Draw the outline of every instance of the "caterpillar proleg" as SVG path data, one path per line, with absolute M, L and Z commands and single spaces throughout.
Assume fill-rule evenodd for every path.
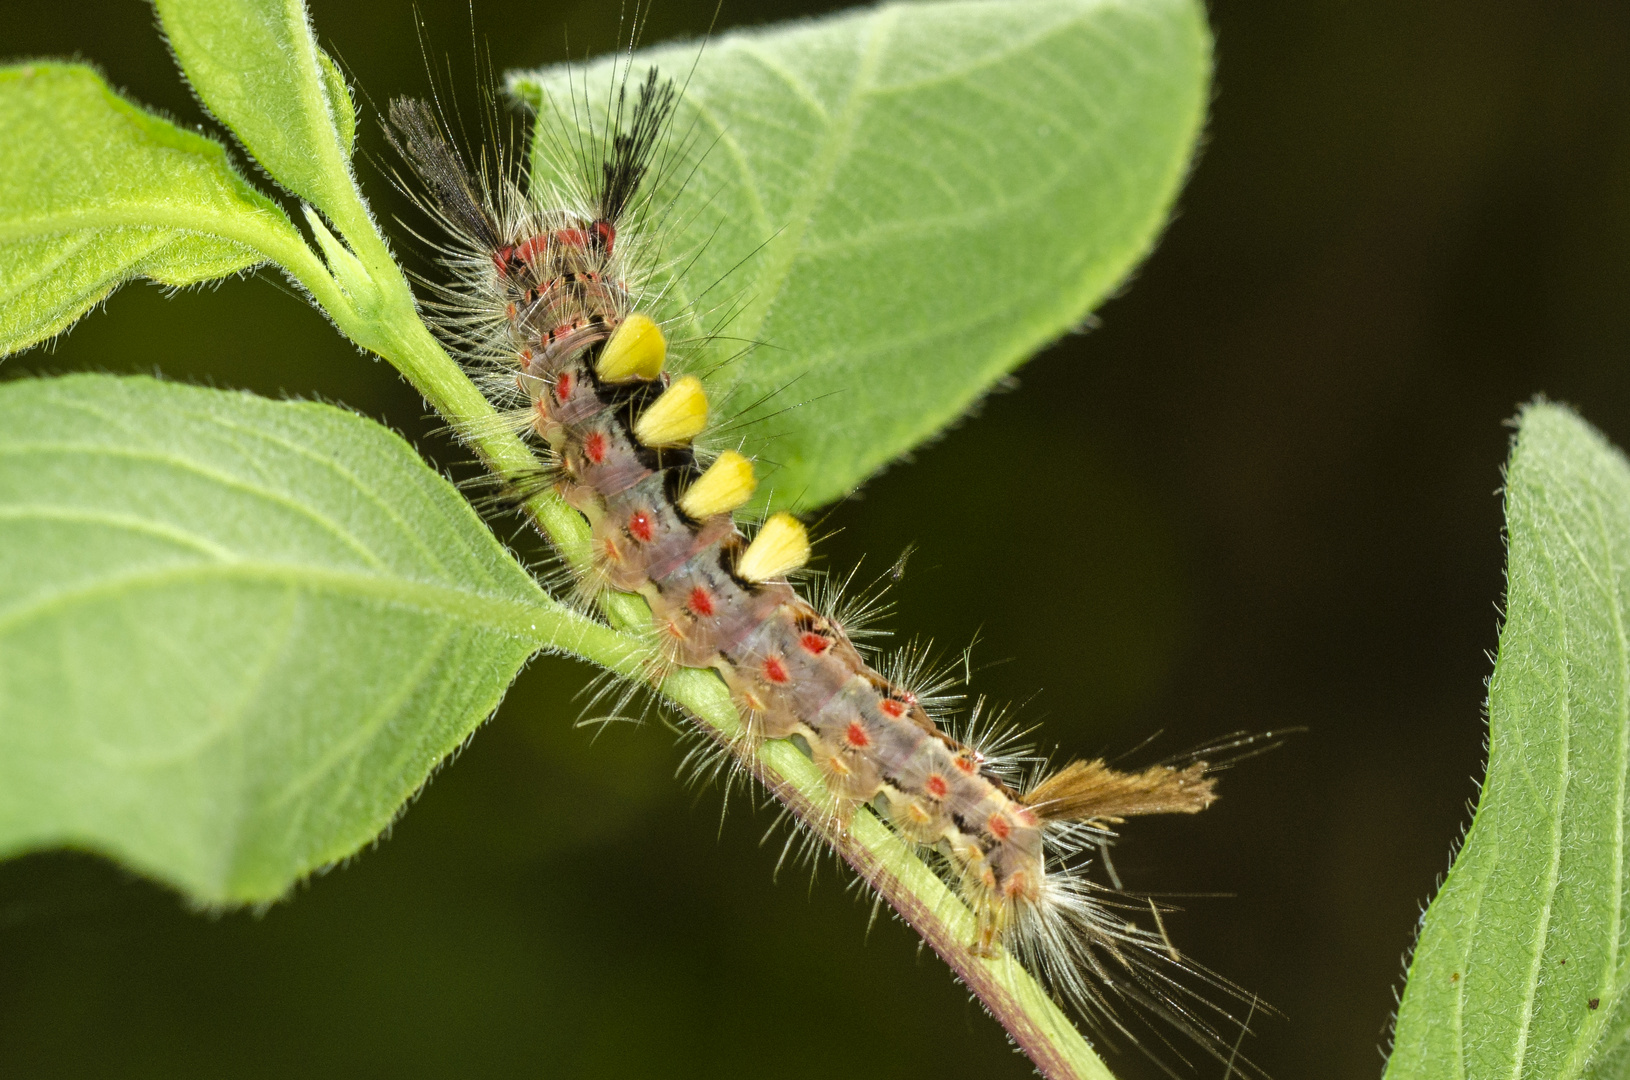
M 533 438 L 546 464 L 532 483 L 560 493 L 592 526 L 590 555 L 571 563 L 572 590 L 583 600 L 614 590 L 642 595 L 651 611 L 649 675 L 653 682 L 675 666 L 716 670 L 744 719 L 741 737 L 722 749 L 724 767 L 746 771 L 762 743 L 785 739 L 816 764 L 829 794 L 820 829 L 842 831 L 859 815 L 875 815 L 934 864 L 976 917 L 973 954 L 1011 953 L 1100 1032 L 1143 1042 L 1123 1018 L 1126 1011 L 1162 1016 L 1235 1071 L 1250 1068 L 1217 1030 L 1229 1013 L 1206 1003 L 1194 982 L 1238 996 L 1231 984 L 1187 960 L 1167 938 L 1158 907 L 1090 880 L 1086 868 L 1126 818 L 1199 812 L 1214 802 L 1216 761 L 1194 756 L 1128 773 L 1097 759 L 1047 769 L 991 736 L 948 731 L 933 686 L 873 657 L 836 606 L 812 601 L 796 585 L 812 554 L 806 526 L 789 512 L 774 513 L 753 527 L 737 519 L 759 485 L 758 464 L 735 447 L 709 452 L 697 443 L 719 422 L 698 368 L 661 313 L 657 245 L 648 234 L 652 178 L 682 159 L 671 128 L 681 89 L 653 67 L 616 87 L 594 137 L 562 137 L 549 176 L 507 163 L 501 149 L 482 154 L 473 169 L 431 105 L 405 98 L 390 104 L 393 141 L 422 184 L 424 204 L 446 229 L 442 260 L 455 280 L 431 283 L 430 315 L 510 423 Z M 1154 930 L 1137 921 L 1153 912 Z

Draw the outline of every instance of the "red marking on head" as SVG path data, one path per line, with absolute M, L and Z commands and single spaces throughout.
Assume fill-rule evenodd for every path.
M 974 761 L 965 753 L 956 756 L 953 760 L 955 767 L 960 771 L 966 774 L 973 775 L 977 769 Z
M 944 798 L 949 792 L 949 785 L 945 778 L 938 774 L 930 774 L 923 785 L 927 793 L 934 798 L 939 799 Z
M 570 371 L 562 371 L 556 376 L 554 387 L 557 400 L 563 402 L 570 396 L 573 385 L 573 377 Z
M 783 684 L 789 682 L 790 676 L 784 663 L 779 657 L 773 656 L 765 659 L 762 665 L 763 674 L 770 683 Z
M 689 596 L 687 605 L 691 612 L 700 617 L 708 617 L 713 615 L 715 608 L 712 596 L 705 588 L 698 586 L 692 589 Z
M 882 701 L 879 707 L 885 714 L 893 718 L 898 719 L 904 715 L 906 711 L 906 707 L 902 702 L 889 698 Z
M 1006 840 L 1012 833 L 1012 824 L 1000 811 L 989 816 L 987 823 L 987 828 L 990 833 L 999 840 Z
M 605 435 L 599 431 L 594 431 L 587 436 L 584 442 L 584 453 L 591 463 L 598 465 L 603 463 L 605 459 L 607 448 Z
M 613 225 L 609 221 L 599 220 L 593 223 L 594 230 L 604 250 L 608 255 L 612 252 L 616 233 Z
M 638 510 L 630 517 L 627 528 L 631 536 L 643 543 L 649 543 L 654 535 L 654 520 L 649 512 L 642 510 Z
M 852 721 L 845 733 L 845 741 L 851 748 L 864 748 L 870 744 L 871 740 L 860 721 Z
M 808 652 L 814 655 L 821 655 L 830 647 L 831 641 L 818 633 L 809 632 L 802 635 L 800 639 L 801 646 Z

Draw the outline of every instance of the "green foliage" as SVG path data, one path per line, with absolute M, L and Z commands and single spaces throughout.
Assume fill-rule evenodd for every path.
M 286 0 L 155 0 L 155 5 L 177 60 L 205 104 L 284 187 L 327 212 L 344 203 L 351 189 L 349 162 L 355 128 L 354 106 L 335 65 L 316 45 L 304 5 Z
M 305 873 L 356 850 L 383 829 L 428 773 L 490 713 L 524 660 L 562 624 L 559 612 L 446 481 L 430 470 L 405 442 L 377 424 L 337 408 L 131 379 L 81 376 L 0 386 L 0 855 L 56 844 L 99 850 L 208 902 L 270 900 Z
M 179 287 L 241 271 L 268 258 L 261 248 L 300 240 L 281 209 L 243 181 L 220 144 L 146 113 L 113 93 L 93 70 L 80 64 L 33 63 L 0 70 L 0 343 L 0 356 L 58 333 L 127 279 L 143 277 Z
M 436 765 L 488 715 L 522 663 L 539 648 L 566 651 L 629 673 L 631 641 L 549 600 L 447 483 L 386 429 L 338 409 L 129 379 L 78 377 L 0 387 L 0 855 L 62 844 L 103 852 L 209 903 L 265 900 L 377 836 Z M 676 126 L 691 155 L 661 177 L 659 252 L 675 269 L 665 300 L 705 331 L 760 343 L 708 375 L 731 438 L 775 461 L 772 502 L 807 507 L 831 501 L 944 427 L 1037 348 L 1073 327 L 1145 257 L 1170 211 L 1205 113 L 1210 42 L 1201 8 L 1189 0 L 903 4 L 777 29 L 636 55 L 688 79 Z M 1625 820 L 1630 779 L 1630 464 L 1571 412 L 1544 404 L 1526 410 L 1509 474 L 1509 606 L 1490 692 L 1490 767 L 1472 832 L 1422 927 L 1387 1075 L 1394 1080 L 1487 1076 L 1606 1079 L 1630 1070 Z M 175 54 L 204 102 L 284 188 L 323 212 L 306 214 L 321 259 L 281 209 L 233 170 L 224 147 L 126 103 L 86 66 L 35 62 L 0 71 L 0 354 L 56 334 L 127 279 L 188 286 L 272 260 L 305 286 L 347 335 L 396 363 L 501 474 L 533 462 L 425 332 L 351 175 L 357 115 L 342 73 L 317 46 L 302 4 L 279 0 L 156 0 Z M 593 111 L 619 70 L 602 62 L 572 89 L 560 68 L 511 78 L 555 135 L 533 151 L 545 178 Z M 718 679 L 689 671 L 663 690 L 721 731 L 736 721 Z M 908 856 L 879 854 L 890 837 L 876 821 L 855 832 L 918 898 L 944 886 Z M 819 785 L 811 765 L 782 743 L 760 759 L 797 793 Z M 544 498 L 532 510 L 570 557 L 582 518 Z M 1040 1042 L 1066 1044 L 1053 1008 L 1032 985 L 1022 1012 L 1052 1025 Z M 1086 1073 L 1098 1068 L 1083 1045 L 1063 1052 Z
M 686 85 L 674 130 L 693 137 L 692 161 L 670 170 L 656 206 L 684 188 L 661 236 L 664 253 L 683 257 L 684 275 L 670 294 L 677 305 L 694 301 L 706 325 L 765 346 L 713 372 L 709 385 L 723 415 L 746 414 L 727 434 L 777 463 L 769 479 L 777 506 L 813 507 L 849 493 L 867 476 L 960 417 L 996 380 L 1082 320 L 1150 251 L 1184 177 L 1207 106 L 1210 42 L 1203 11 L 1189 0 L 1024 0 L 1020 2 L 895 5 L 760 32 L 729 34 L 710 43 L 699 62 L 692 44 L 635 56 L 636 77 L 653 61 Z M 546 113 L 534 159 L 540 176 L 550 176 L 585 119 L 605 126 L 583 103 L 604 101 L 623 68 L 604 61 L 576 79 L 562 68 L 510 77 L 511 88 Z
M 1388 1080 L 1500 1076 L 1538 1080 L 1622 1077 L 1630 1060 L 1630 996 L 1622 993 L 1630 976 L 1627 910 L 1626 822 L 1630 751 L 1630 463 L 1593 429 L 1563 407 L 1543 404 L 1526 408 L 1509 469 L 1506 500 L 1509 549 L 1507 611 L 1490 691 L 1490 759 L 1476 817 L 1447 881 L 1425 917 L 1400 1012 Z
M 441 479 L 384 429 L 337 410 L 131 380 L 83 378 L 0 389 L 0 703 L 0 854 L 65 844 L 103 851 L 206 902 L 262 901 L 375 837 L 433 768 L 491 709 L 525 658 L 541 648 L 572 652 L 625 676 L 638 675 L 641 643 L 550 601 Z M 686 112 L 720 142 L 675 202 L 666 255 L 699 254 L 673 288 L 705 312 L 716 279 L 741 317 L 726 328 L 771 343 L 714 375 L 714 393 L 739 403 L 794 383 L 811 405 L 751 429 L 753 449 L 788 435 L 779 485 L 811 504 L 832 498 L 948 422 L 1033 349 L 1071 326 L 1146 254 L 1172 202 L 1204 110 L 1208 42 L 1202 13 L 1191 1 L 924 4 L 718 41 L 698 68 Z M 270 259 L 304 287 L 346 335 L 394 363 L 502 477 L 537 465 L 427 331 L 349 170 L 357 123 L 348 87 L 314 39 L 303 5 L 282 0 L 156 0 L 165 31 L 199 97 L 303 208 L 317 249 L 227 166 L 222 148 L 124 104 L 86 69 L 34 64 L 7 72 L 0 115 L 18 208 L 0 239 L 2 265 L 42 279 L 82 233 L 73 266 L 102 285 L 40 292 L 42 312 L 8 340 L 14 348 L 59 329 L 118 282 L 138 273 L 186 284 Z M 1090 1049 L 1012 957 L 961 956 L 972 929 L 955 921 L 945 885 L 878 823 L 833 838 L 960 968 L 1035 1060 L 1061 1075 L 1104 1075 Z M 663 694 L 726 737 L 741 724 L 717 676 L 683 669 L 662 682 Z M 825 789 L 809 762 L 784 744 L 762 752 L 759 765 L 789 805 L 815 806 Z M 583 557 L 586 522 L 547 493 L 527 507 L 569 560 Z M 120 143 L 83 135 L 109 115 L 172 153 L 105 154 Z M 128 227 L 170 243 L 163 265 L 106 248 L 109 230 Z M 645 626 L 643 600 L 612 595 L 603 604 L 615 626 Z M 128 186 L 144 194 L 119 218 L 94 215 Z M 55 170 L 74 173 L 66 192 L 43 190 Z M 61 71 L 78 99 L 37 79 Z M 742 227 L 710 236 L 720 210 Z M 66 198 L 73 213 L 33 213 Z

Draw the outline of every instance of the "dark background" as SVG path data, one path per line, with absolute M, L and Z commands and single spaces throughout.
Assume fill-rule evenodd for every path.
M 895 627 L 957 645 L 980 633 L 978 689 L 1015 701 L 1068 751 L 1122 753 L 1162 729 L 1153 757 L 1235 730 L 1306 725 L 1308 734 L 1225 775 L 1220 804 L 1199 818 L 1136 824 L 1117 852 L 1130 886 L 1196 895 L 1167 924 L 1184 949 L 1279 1007 L 1250 1051 L 1276 1077 L 1374 1078 L 1417 918 L 1467 821 L 1483 759 L 1482 706 L 1502 587 L 1500 471 L 1516 406 L 1539 392 L 1574 404 L 1621 445 L 1630 440 L 1630 4 L 1227 0 L 1217 3 L 1218 87 L 1207 149 L 1163 245 L 1092 335 L 1068 339 L 1021 370 L 1018 386 L 836 512 L 825 553 L 836 568 L 917 544 Z M 1031 1070 L 908 932 L 885 919 L 867 934 L 868 911 L 832 872 L 771 874 L 776 851 L 758 846 L 771 815 L 736 812 L 719 828 L 719 793 L 681 788 L 673 736 L 658 725 L 591 735 L 572 726 L 585 667 L 554 659 L 533 664 L 492 721 L 383 842 L 263 913 L 193 914 L 179 898 L 91 857 L 47 853 L 0 866 L 0 1073 L 8 1077 L 511 1076 L 1024 1077 Z M 462 460 L 387 366 L 361 356 L 265 275 L 167 299 L 152 286 L 130 286 L 54 348 L 6 361 L 0 376 L 84 369 L 132 371 L 344 402 L 402 429 L 440 464 Z M 193 123 L 202 115 L 176 77 L 145 4 L 2 2 L 0 54 L 87 57 L 137 99 Z M 374 101 L 424 87 L 424 64 L 408 5 L 315 0 L 317 30 Z M 478 0 L 473 23 L 501 69 L 560 59 L 568 28 L 574 50 L 614 45 L 616 4 L 513 5 Z M 457 0 L 421 0 L 435 52 L 469 53 L 470 15 Z M 711 4 L 662 0 L 649 39 L 704 30 Z M 725 5 L 724 26 L 816 9 L 739 1 Z M 374 168 L 364 182 L 386 214 L 402 209 Z M 1134 1052 L 1110 1057 L 1123 1079 L 1154 1075 Z M 379 153 L 382 140 L 365 98 L 362 146 Z

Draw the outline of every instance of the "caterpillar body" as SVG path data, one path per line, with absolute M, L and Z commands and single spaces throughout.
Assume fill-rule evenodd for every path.
M 773 513 L 749 535 L 735 517 L 756 491 L 755 463 L 736 449 L 706 454 L 695 443 L 708 427 L 709 401 L 697 374 L 676 372 L 664 323 L 653 313 L 649 249 L 639 233 L 653 164 L 674 113 L 679 91 L 653 69 L 631 89 L 626 78 L 609 103 L 605 131 L 565 147 L 567 163 L 546 181 L 515 167 L 471 169 L 429 104 L 407 98 L 391 102 L 391 141 L 423 185 L 422 203 L 450 234 L 439 249 L 456 282 L 429 282 L 431 317 L 516 428 L 535 438 L 549 466 L 536 482 L 556 490 L 591 522 L 593 557 L 573 573 L 579 597 L 614 588 L 643 595 L 652 610 L 652 680 L 674 665 L 717 670 L 744 719 L 744 733 L 728 751 L 749 762 L 763 740 L 789 739 L 821 768 L 830 796 L 830 824 L 841 830 L 855 813 L 874 812 L 936 864 L 976 916 L 975 952 L 1008 948 L 1101 1031 L 1105 1022 L 1135 1039 L 1114 1012 L 1117 1001 L 1154 1008 L 1221 1059 L 1228 1049 L 1175 974 L 1188 974 L 1233 993 L 1228 984 L 1179 958 L 1164 936 L 1129 921 L 1112 891 L 1085 878 L 1080 853 L 1103 846 L 1112 826 L 1131 816 L 1199 812 L 1215 800 L 1213 767 L 1198 759 L 1126 773 L 1094 759 L 1024 776 L 1009 753 L 942 728 L 930 691 L 879 672 L 835 609 L 806 600 L 791 581 L 811 557 L 806 528 L 790 513 Z

